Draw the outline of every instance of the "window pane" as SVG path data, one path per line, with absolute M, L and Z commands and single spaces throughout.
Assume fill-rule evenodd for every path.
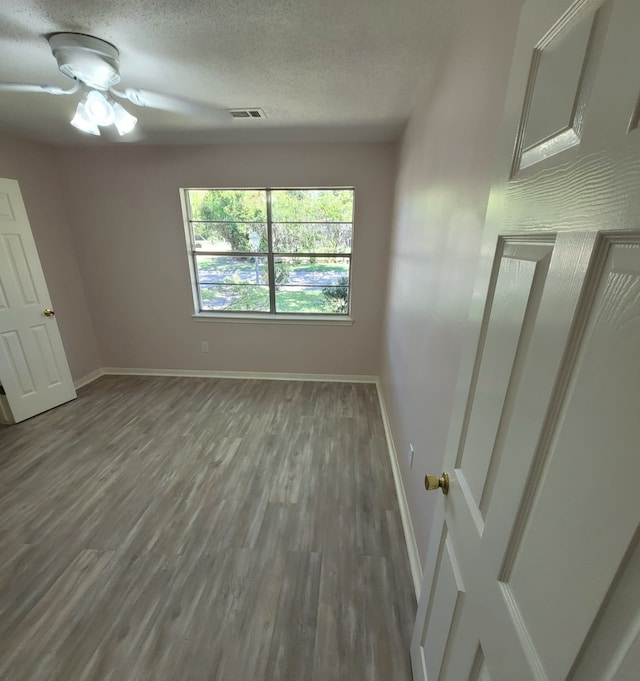
M 269 312 L 270 307 L 268 286 L 259 286 L 248 284 L 201 284 L 199 288 L 202 310 L 221 311 L 256 312 Z
M 276 311 L 280 313 L 323 314 L 348 314 L 348 287 L 326 287 L 292 286 L 286 285 L 279 287 L 276 291 Z
M 268 285 L 268 269 L 266 257 L 240 256 L 204 256 L 196 255 L 198 279 L 200 284 L 263 284 Z
M 348 286 L 349 272 L 349 258 L 279 257 L 277 257 L 275 261 L 276 288 L 279 285 L 302 286 Z
M 334 253 L 351 253 L 352 223 L 273 223 L 273 242 L 274 252 L 294 253 L 299 252 Z
M 194 238 L 194 248 L 199 251 L 222 251 L 253 252 L 253 243 L 257 243 L 257 252 L 264 252 L 268 250 L 267 227 L 264 223 L 202 222 L 193 222 L 192 227 Z
M 208 189 L 204 190 L 188 190 L 187 194 L 192 220 L 254 222 L 266 222 L 266 194 L 265 190 Z
M 307 313 L 348 313 L 349 281 L 349 258 L 326 258 L 294 257 L 292 258 L 277 258 L 275 264 L 276 312 Z
M 272 190 L 272 221 L 279 222 L 352 222 L 353 218 L 353 189 L 289 189 L 289 190 Z

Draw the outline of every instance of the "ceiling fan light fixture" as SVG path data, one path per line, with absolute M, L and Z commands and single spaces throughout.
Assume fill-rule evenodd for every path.
M 90 90 L 81 100 L 78 104 L 71 124 L 78 129 L 89 134 L 100 135 L 99 127 L 106 127 L 113 124 L 121 137 L 133 131 L 138 119 L 132 115 L 110 97 L 99 91 Z
M 80 89 L 82 98 L 77 107 L 71 122 L 74 127 L 85 133 L 100 136 L 99 128 L 113 125 L 121 136 L 131 133 L 137 123 L 137 119 L 112 98 L 126 99 L 133 105 L 161 111 L 167 111 L 213 123 L 227 123 L 232 119 L 229 111 L 213 107 L 208 104 L 173 95 L 126 87 L 122 92 L 114 87 L 120 82 L 119 50 L 112 44 L 93 36 L 85 34 L 63 32 L 49 35 L 48 41 L 61 73 L 74 81 L 73 86 L 66 89 L 58 86 L 26 83 L 0 82 L 0 92 L 44 93 L 54 95 L 75 95 Z M 235 117 L 264 118 L 264 113 L 259 108 L 246 111 L 231 112 Z
M 114 124 L 120 136 L 130 133 L 134 128 L 137 122 L 137 118 L 124 109 L 119 103 L 113 102 L 112 107 L 114 111 Z
M 115 114 L 113 105 L 100 91 L 92 90 L 84 97 L 84 104 L 85 110 L 89 119 L 98 126 L 108 126 L 114 123 L 115 118 Z
M 77 106 L 75 114 L 71 121 L 71 125 L 83 132 L 94 135 L 100 136 L 100 132 L 98 127 L 95 122 L 92 121 L 87 114 L 85 107 L 84 100 L 81 100 Z

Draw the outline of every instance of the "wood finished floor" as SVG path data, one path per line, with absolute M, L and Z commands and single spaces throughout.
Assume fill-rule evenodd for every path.
M 410 681 L 409 647 L 415 602 L 375 386 L 362 384 L 135 377 L 104 377 L 80 391 L 77 400 L 21 424 L 0 429 L 0 677 L 4 681 L 206 681 Z

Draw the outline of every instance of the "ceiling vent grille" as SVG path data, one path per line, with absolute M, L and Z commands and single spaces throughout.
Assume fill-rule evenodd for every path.
M 231 109 L 230 112 L 231 116 L 235 119 L 265 119 L 266 117 L 265 112 L 260 108 L 249 108 L 247 109 Z

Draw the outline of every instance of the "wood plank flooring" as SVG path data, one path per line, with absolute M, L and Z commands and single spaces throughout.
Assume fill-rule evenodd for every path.
M 0 427 L 0 680 L 5 681 L 410 681 L 409 644 L 416 608 L 375 386 L 362 384 L 109 376 L 82 389 L 77 400 L 16 426 Z

